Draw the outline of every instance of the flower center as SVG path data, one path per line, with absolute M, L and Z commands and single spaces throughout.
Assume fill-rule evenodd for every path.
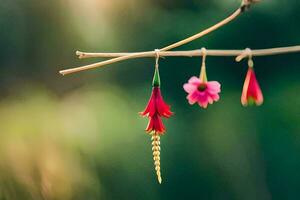
M 201 83 L 198 87 L 198 91 L 201 91 L 202 92 L 206 90 L 207 86 L 205 83 Z

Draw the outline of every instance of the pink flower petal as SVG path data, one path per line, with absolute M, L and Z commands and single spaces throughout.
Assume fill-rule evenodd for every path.
M 200 79 L 195 76 L 194 76 L 190 78 L 188 82 L 189 83 L 195 85 L 199 85 L 201 83 Z
M 208 104 L 208 102 L 206 101 L 199 101 L 198 104 L 200 107 L 207 108 Z
M 192 84 L 186 83 L 186 85 L 185 83 L 183 87 L 184 89 L 187 93 L 190 93 L 196 90 L 197 90 L 197 86 Z
M 211 81 L 207 82 L 207 88 L 208 90 L 211 94 L 215 93 L 219 93 L 221 91 L 220 87 L 221 87 L 220 83 L 216 81 Z
M 218 101 L 220 97 L 219 96 L 218 94 L 209 95 L 211 96 L 211 97 L 214 101 Z
M 189 102 L 189 104 L 193 105 L 195 103 L 198 101 L 198 93 L 199 92 L 195 91 L 191 93 L 187 96 L 187 98 Z

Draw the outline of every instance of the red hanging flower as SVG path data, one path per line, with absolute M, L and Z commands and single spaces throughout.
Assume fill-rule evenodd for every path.
M 163 98 L 161 94 L 160 85 L 160 81 L 158 69 L 156 67 L 153 82 L 153 87 L 151 96 L 146 107 L 144 111 L 140 113 L 143 117 L 147 117 L 149 118 L 149 122 L 147 126 L 146 131 L 149 133 L 154 132 L 159 134 L 163 134 L 166 130 L 164 125 L 161 119 L 161 117 L 169 118 L 173 113 L 170 110 L 170 106 L 164 102 Z
M 148 104 L 143 112 L 141 112 L 141 115 L 145 116 L 152 117 L 156 114 L 157 114 L 160 116 L 168 118 L 172 115 L 172 112 L 170 110 L 170 106 L 165 103 L 161 94 L 160 88 L 158 87 L 153 87 L 151 96 L 149 101 Z
M 255 73 L 253 67 L 249 67 L 248 70 L 243 87 L 242 95 L 241 98 L 241 102 L 243 106 L 245 106 L 255 104 L 258 106 L 262 104 L 263 102 L 263 95 L 260 88 L 258 81 L 257 81 Z

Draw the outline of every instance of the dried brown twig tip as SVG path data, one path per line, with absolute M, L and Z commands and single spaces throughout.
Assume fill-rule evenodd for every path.
M 76 51 L 76 55 L 77 55 L 79 59 L 81 59 L 85 57 L 85 54 L 84 53 L 80 51 Z
M 151 140 L 152 140 L 152 145 L 153 157 L 155 169 L 157 176 L 158 181 L 161 185 L 162 182 L 160 166 L 160 137 L 157 133 L 153 133 Z
M 241 8 L 242 12 L 244 12 L 248 10 L 250 8 L 252 4 L 260 2 L 262 0 L 242 0 Z

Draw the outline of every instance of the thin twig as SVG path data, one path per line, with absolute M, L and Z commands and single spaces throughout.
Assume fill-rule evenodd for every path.
M 175 48 L 191 42 L 203 36 L 208 34 L 227 24 L 233 20 L 241 14 L 241 8 L 239 8 L 231 15 L 218 23 L 203 31 L 199 33 L 185 39 L 170 45 L 160 49 L 160 51 L 168 51 Z
M 129 53 L 90 53 L 77 51 L 76 53 L 79 57 L 80 59 L 89 58 L 113 58 L 126 56 L 131 55 L 136 55 L 133 57 L 130 58 L 132 59 L 136 58 L 149 57 L 155 57 L 157 52 L 153 51 L 143 52 L 135 53 L 137 52 Z M 292 53 L 296 52 L 300 52 L 300 45 L 296 46 L 283 47 L 275 48 L 263 49 L 251 50 L 252 57 L 253 56 L 264 56 L 282 54 Z M 203 52 L 201 49 L 197 49 L 199 50 L 179 51 L 167 51 L 159 52 L 159 56 L 164 57 L 176 57 L 180 56 L 183 57 L 187 57 L 202 56 Z M 238 56 L 242 55 L 246 51 L 244 50 L 206 50 L 206 55 L 209 56 Z M 240 60 L 248 55 L 244 55 L 243 57 L 238 60 Z
M 160 51 L 167 51 L 185 44 L 204 36 L 214 31 L 230 22 L 240 15 L 242 12 L 241 6 L 232 14 L 228 17 L 216 24 L 192 36 L 180 41 L 160 49 Z M 144 52 L 140 52 L 142 53 L 137 53 L 124 56 L 115 58 L 100 62 L 80 67 L 70 69 L 62 70 L 59 73 L 63 75 L 69 74 L 82 71 L 99 67 L 118 62 L 133 58 L 140 56 L 144 54 Z
M 121 59 L 125 57 L 128 59 L 140 58 L 145 57 L 155 57 L 157 53 L 156 51 L 152 51 L 133 53 L 90 53 L 77 51 L 76 53 L 81 59 L 86 58 L 108 58 Z M 295 46 L 284 47 L 264 49 L 251 50 L 253 56 L 263 56 L 283 54 L 291 53 L 300 52 L 300 45 Z M 248 55 L 244 54 L 245 50 L 207 50 L 206 56 L 238 56 L 236 61 L 239 61 Z M 187 57 L 202 56 L 202 50 L 190 50 L 188 51 L 165 51 L 159 52 L 159 56 L 164 57 L 176 57 L 180 56 L 183 57 Z M 81 71 L 88 69 L 94 68 L 98 63 L 87 65 L 82 67 L 65 70 L 59 72 L 64 75 Z M 107 60 L 106 62 L 111 60 Z
M 111 60 L 122 60 L 126 57 L 126 60 L 130 59 L 146 57 L 155 57 L 157 53 L 156 51 L 152 51 L 133 53 L 90 53 L 77 51 L 76 53 L 81 59 L 86 58 L 115 58 L 100 63 L 111 64 Z M 265 49 L 252 50 L 252 56 L 262 56 L 282 54 L 292 53 L 296 52 L 300 52 L 300 45 L 296 46 L 285 47 Z M 190 50 L 188 51 L 163 51 L 159 52 L 159 56 L 164 57 L 173 57 L 178 56 L 187 57 L 202 56 L 202 50 Z M 247 56 L 243 54 L 246 50 L 207 50 L 207 56 L 238 56 L 237 61 L 242 59 Z M 92 64 L 76 68 L 59 71 L 63 75 L 64 75 L 81 71 L 97 67 L 99 67 L 99 63 L 94 63 L 96 64 Z

